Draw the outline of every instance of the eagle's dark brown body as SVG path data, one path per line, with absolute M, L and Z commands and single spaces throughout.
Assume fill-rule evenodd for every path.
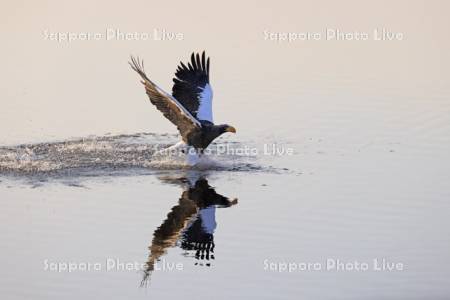
M 201 129 L 195 130 L 187 134 L 187 139 L 183 141 L 197 149 L 201 152 L 209 146 L 212 141 L 224 133 L 230 131 L 229 126 L 227 125 L 215 125 L 209 122 L 202 122 L 201 121 L 202 125 Z

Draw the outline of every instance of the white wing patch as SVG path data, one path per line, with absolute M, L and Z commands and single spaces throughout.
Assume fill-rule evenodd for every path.
M 205 120 L 213 123 L 212 104 L 213 92 L 210 85 L 206 84 L 201 93 L 199 96 L 199 105 L 198 110 L 196 115 L 198 120 Z

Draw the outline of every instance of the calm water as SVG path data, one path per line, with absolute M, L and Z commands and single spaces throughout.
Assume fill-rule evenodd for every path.
M 351 1 L 326 6 L 304 2 L 264 5 L 239 4 L 240 9 L 224 6 L 208 12 L 199 10 L 212 4 L 179 4 L 178 10 L 186 12 L 168 21 L 167 13 L 175 11 L 172 3 L 156 5 L 161 13 L 148 15 L 156 7 L 146 1 L 124 8 L 105 1 L 94 4 L 60 4 L 52 1 L 41 4 L 10 4 L 1 13 L 6 24 L 0 30 L 4 40 L 1 81 L 5 83 L 0 92 L 0 198 L 1 204 L 0 299 L 178 299 L 252 299 L 446 299 L 450 293 L 450 202 L 450 73 L 447 4 L 417 2 L 363 4 Z M 177 61 L 186 59 L 192 50 L 205 50 L 210 54 L 215 120 L 235 126 L 238 134 L 224 136 L 213 145 L 212 152 L 199 168 L 187 169 L 174 159 L 154 159 L 154 151 L 179 141 L 174 128 L 149 104 L 136 77 L 125 62 L 131 53 L 144 57 L 149 76 L 169 91 Z M 349 31 L 369 31 L 381 25 L 406 35 L 403 41 L 310 41 L 287 43 L 264 40 L 264 30 L 277 32 L 322 31 L 329 26 Z M 45 40 L 42 31 L 103 31 L 106 25 L 126 31 L 151 31 L 156 28 L 185 33 L 184 41 L 84 41 L 61 43 Z M 80 15 L 86 15 L 86 23 L 80 24 Z M 239 150 L 254 149 L 250 155 Z
M 441 296 L 448 293 L 449 274 L 445 267 L 450 261 L 448 219 L 450 190 L 448 186 L 449 166 L 446 160 L 448 141 L 442 136 L 431 136 L 417 144 L 393 137 L 387 140 L 367 140 L 367 144 L 350 145 L 322 137 L 293 141 L 282 146 L 295 148 L 295 155 L 277 157 L 260 154 L 256 157 L 212 154 L 210 163 L 200 170 L 183 170 L 167 162 L 150 163 L 152 141 L 165 146 L 177 137 L 151 134 L 93 137 L 80 140 L 0 148 L 2 218 L 5 225 L 1 231 L 3 246 L 1 262 L 3 277 L 2 292 L 10 299 L 32 299 L 96 297 L 132 298 L 164 297 L 175 298 L 193 294 L 197 299 L 239 297 L 254 298 L 362 298 L 374 295 L 389 298 Z M 339 271 L 330 265 L 332 261 L 348 264 Z M 357 263 L 368 266 L 368 270 L 350 270 Z M 401 270 L 387 270 L 390 263 L 401 264 Z M 297 270 L 309 263 L 318 269 Z M 373 259 L 385 270 L 374 270 Z M 248 144 L 262 151 L 264 144 Z M 284 263 L 290 263 L 291 272 L 283 269 Z M 235 141 L 232 150 L 243 146 Z M 231 142 L 225 138 L 216 144 Z M 75 269 L 68 272 L 70 262 Z

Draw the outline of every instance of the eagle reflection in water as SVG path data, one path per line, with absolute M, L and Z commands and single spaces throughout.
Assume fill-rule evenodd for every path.
M 166 252 L 169 247 L 179 246 L 187 252 L 188 257 L 190 252 L 196 259 L 195 265 L 210 266 L 210 261 L 214 259 L 214 232 L 216 227 L 215 212 L 217 207 L 228 207 L 237 204 L 237 199 L 230 200 L 230 199 L 217 193 L 204 177 L 194 176 L 197 179 L 187 178 L 159 178 L 168 183 L 179 184 L 185 187 L 177 204 L 171 210 L 168 214 L 166 220 L 154 231 L 152 243 L 149 247 L 150 253 L 147 261 L 143 279 L 140 285 L 144 285 L 149 281 L 151 273 L 155 268 L 155 264 Z

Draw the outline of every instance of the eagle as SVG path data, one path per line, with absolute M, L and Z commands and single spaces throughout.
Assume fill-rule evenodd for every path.
M 194 251 L 197 263 L 210 265 L 210 260 L 215 259 L 214 254 L 215 243 L 214 242 L 214 233 L 217 225 L 216 218 L 216 208 L 229 208 L 239 203 L 237 198 L 231 199 L 216 192 L 214 187 L 210 186 L 206 177 L 199 173 L 190 173 L 185 176 L 173 178 L 169 177 L 158 178 L 166 183 L 174 184 L 183 187 L 183 191 L 176 204 L 167 215 L 166 219 L 154 232 L 151 244 L 148 248 L 150 251 L 146 265 L 141 286 L 145 286 L 149 281 L 151 275 L 162 256 L 166 254 L 169 248 L 177 246 L 186 251 Z
M 173 82 L 172 95 L 166 92 L 156 85 L 145 73 L 143 60 L 132 56 L 129 63 L 132 69 L 139 74 L 151 103 L 171 122 L 176 126 L 183 140 L 168 149 L 173 150 L 179 150 L 186 155 L 186 163 L 189 165 L 194 165 L 198 163 L 201 156 L 212 141 L 221 135 L 227 132 L 236 133 L 236 128 L 227 124 L 215 125 L 213 122 L 212 103 L 213 93 L 209 79 L 210 59 L 205 57 L 205 50 L 201 55 L 193 52 L 187 65 L 181 62 L 176 70 Z

